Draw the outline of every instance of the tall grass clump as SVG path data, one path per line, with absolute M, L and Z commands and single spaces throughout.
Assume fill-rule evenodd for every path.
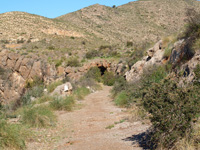
M 36 77 L 32 80 L 27 80 L 26 83 L 26 87 L 25 85 L 26 90 L 22 97 L 21 96 L 21 100 L 20 100 L 22 104 L 22 105 L 26 105 L 31 104 L 31 100 L 35 98 L 37 98 L 43 96 L 44 92 L 43 94 L 44 90 L 44 85 L 42 79 L 41 79 L 37 77 Z
M 25 94 L 21 97 L 21 101 L 23 105 L 26 105 L 31 104 L 31 99 L 33 98 L 37 98 L 43 96 L 44 88 L 43 86 L 34 86 L 36 87 L 32 87 L 32 88 L 27 90 Z
M 40 103 L 38 104 L 43 103 L 49 101 L 51 101 L 55 98 L 53 96 L 47 95 L 43 95 L 43 96 L 38 98 L 37 101 L 37 103 Z
M 80 87 L 76 89 L 73 93 L 75 97 L 79 100 L 84 99 L 84 97 L 88 95 L 89 93 L 90 95 L 90 90 L 88 88 L 84 87 Z
M 43 128 L 41 127 L 46 127 L 54 125 L 56 117 L 55 119 L 55 117 L 54 113 L 46 106 L 40 106 L 34 107 L 28 106 L 30 107 L 25 107 L 22 114 L 22 123 L 25 124 L 26 124 L 32 127 Z
M 0 119 L 0 149 L 9 149 L 24 150 L 26 148 L 25 143 L 26 136 L 25 135 L 22 130 L 22 127 L 20 125 L 7 123 L 7 121 L 3 119 Z
M 60 97 L 56 97 L 53 101 L 50 102 L 50 108 L 52 108 L 54 110 L 60 110 L 71 111 L 75 103 L 74 97 L 70 96 L 68 97 L 62 97 L 64 98 Z

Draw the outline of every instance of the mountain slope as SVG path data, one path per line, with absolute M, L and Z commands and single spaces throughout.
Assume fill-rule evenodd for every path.
M 183 27 L 185 23 L 184 21 L 186 8 L 194 7 L 198 12 L 200 9 L 200 2 L 193 0 L 141 0 L 139 1 L 131 2 L 127 4 L 114 8 L 104 6 L 97 4 L 80 10 L 72 13 L 61 16 L 56 19 L 71 22 L 75 26 L 80 28 L 103 39 L 112 43 L 124 42 L 128 40 L 132 41 L 136 43 L 140 42 L 141 43 L 149 41 L 155 41 L 164 36 L 171 34 L 175 32 Z
M 60 22 L 57 22 L 51 19 L 46 18 L 41 16 L 31 14 L 23 12 L 7 12 L 9 13 L 0 14 L 0 38 L 3 40 L 15 40 L 20 38 L 21 37 L 26 39 L 29 38 L 41 39 L 50 35 L 66 36 L 83 37 L 84 35 L 75 30 L 72 26 L 67 25 Z

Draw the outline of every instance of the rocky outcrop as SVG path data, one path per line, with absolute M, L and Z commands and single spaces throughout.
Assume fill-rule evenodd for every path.
M 185 81 L 185 83 L 190 83 L 194 81 L 195 77 L 195 73 L 193 72 L 195 68 L 196 68 L 199 63 L 200 65 L 200 50 L 198 50 L 194 55 L 192 59 L 191 59 L 187 62 L 181 66 L 180 70 L 182 71 L 179 71 L 183 73 L 181 79 L 178 80 L 180 80 L 180 84 L 183 85 Z
M 170 62 L 171 65 L 172 63 L 172 72 L 173 70 L 172 76 L 176 78 L 178 77 L 178 81 L 180 82 L 180 85 L 185 85 L 182 83 L 186 82 L 188 83 L 192 82 L 195 77 L 195 75 L 193 71 L 197 64 L 200 64 L 200 50 L 197 50 L 194 54 L 194 50 L 193 52 L 190 47 L 191 47 L 190 43 L 186 40 L 182 39 L 174 43 L 171 48 L 171 54 L 169 57 L 165 57 L 164 54 L 165 49 L 162 46 L 162 41 L 160 41 L 154 45 L 154 47 L 149 49 L 147 52 L 147 56 L 144 56 L 141 60 L 137 62 L 132 66 L 130 71 L 126 72 L 125 77 L 126 75 L 126 80 L 129 82 L 134 82 L 140 80 L 141 77 L 145 69 L 155 66 L 157 66 L 167 63 L 165 62 Z M 183 76 L 177 75 L 182 72 L 183 72 Z M 177 68 L 177 66 L 180 66 L 180 69 Z
M 0 97 L 2 102 L 8 103 L 19 98 L 23 92 L 25 86 L 27 81 L 34 80 L 36 77 L 42 80 L 47 83 L 51 82 L 55 78 L 56 74 L 56 70 L 55 67 L 51 66 L 36 56 L 33 55 L 29 56 L 25 56 L 6 50 L 2 50 L 0 53 L 0 57 L 1 63 L 0 61 L 0 66 L 4 71 L 2 75 L 1 73 L 0 80 Z
M 172 49 L 172 52 L 170 57 L 170 61 L 174 67 L 180 63 L 184 63 L 183 59 L 187 60 L 186 61 L 190 59 L 194 56 L 194 52 L 191 49 L 189 45 L 190 45 L 187 40 L 181 39 L 183 40 L 180 40 L 174 43 L 174 45 Z
M 165 63 L 165 58 L 163 58 L 164 51 L 162 47 L 162 41 L 160 41 L 156 43 L 153 48 L 150 48 L 147 52 L 147 56 L 145 56 L 139 61 L 134 64 L 131 68 L 131 70 L 125 73 L 126 80 L 129 82 L 133 82 L 137 81 L 141 78 L 141 74 L 142 76 L 144 70 L 147 68 L 157 65 L 161 65 Z
M 65 68 L 60 66 L 56 69 L 54 65 L 50 65 L 44 60 L 35 55 L 31 54 L 32 55 L 21 55 L 17 53 L 6 50 L 2 50 L 1 52 L 0 50 L 0 67 L 4 70 L 4 74 L 0 75 L 0 101 L 2 101 L 5 103 L 9 103 L 12 101 L 19 99 L 24 92 L 27 81 L 32 81 L 36 78 L 43 80 L 45 84 L 48 84 L 55 80 L 58 76 L 61 81 L 63 78 L 67 76 L 71 79 L 73 80 L 77 80 L 81 77 L 92 67 L 99 67 L 99 68 L 102 72 L 102 73 L 107 70 L 107 71 L 111 71 L 119 75 L 123 75 L 125 70 L 126 70 L 127 66 L 123 63 L 122 62 L 118 64 L 104 60 L 95 60 L 85 64 L 83 66 L 79 67 L 69 67 Z
M 60 71 L 64 69 L 58 68 L 59 72 L 66 73 L 64 74 L 74 80 L 77 80 L 81 78 L 79 77 L 82 77 L 89 69 L 90 71 L 90 68 L 94 67 L 98 67 L 101 71 L 103 73 L 106 71 L 115 73 L 117 75 L 123 75 L 126 70 L 129 67 L 124 63 L 123 62 L 119 63 L 110 62 L 106 60 L 95 60 L 93 61 L 85 64 L 81 67 L 75 67 L 77 68 L 72 67 L 69 67 L 65 68 L 65 71 Z

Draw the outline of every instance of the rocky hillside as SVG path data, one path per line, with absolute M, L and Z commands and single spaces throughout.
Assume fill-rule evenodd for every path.
M 140 1 L 131 2 L 127 4 L 117 7 L 113 8 L 104 6 L 98 4 L 79 10 L 79 11 L 64 15 L 57 18 L 59 20 L 66 21 L 70 21 L 73 25 L 78 27 L 91 34 L 113 43 L 125 42 L 130 40 L 136 43 L 151 42 L 155 42 L 162 37 L 176 32 L 184 26 L 185 11 L 187 7 L 188 8 L 194 7 L 196 10 L 200 10 L 200 2 L 193 0 L 139 0 Z

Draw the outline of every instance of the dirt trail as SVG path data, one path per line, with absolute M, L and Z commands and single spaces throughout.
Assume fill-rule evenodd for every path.
M 135 122 L 131 123 L 123 120 L 128 117 L 129 114 L 124 111 L 124 109 L 116 107 L 109 96 L 110 87 L 104 86 L 102 90 L 91 94 L 86 97 L 85 100 L 81 101 L 81 108 L 72 112 L 57 112 L 58 118 L 58 124 L 55 128 L 45 129 L 41 131 L 38 131 L 38 135 L 42 138 L 35 141 L 28 143 L 28 149 L 33 150 L 81 150 L 141 150 L 142 148 L 138 146 L 138 144 L 133 145 L 133 141 L 129 140 L 125 140 L 132 136 L 132 135 L 141 133 L 145 131 L 148 127 L 148 125 L 144 125 L 140 122 Z M 106 127 L 110 128 L 112 129 L 106 129 Z

